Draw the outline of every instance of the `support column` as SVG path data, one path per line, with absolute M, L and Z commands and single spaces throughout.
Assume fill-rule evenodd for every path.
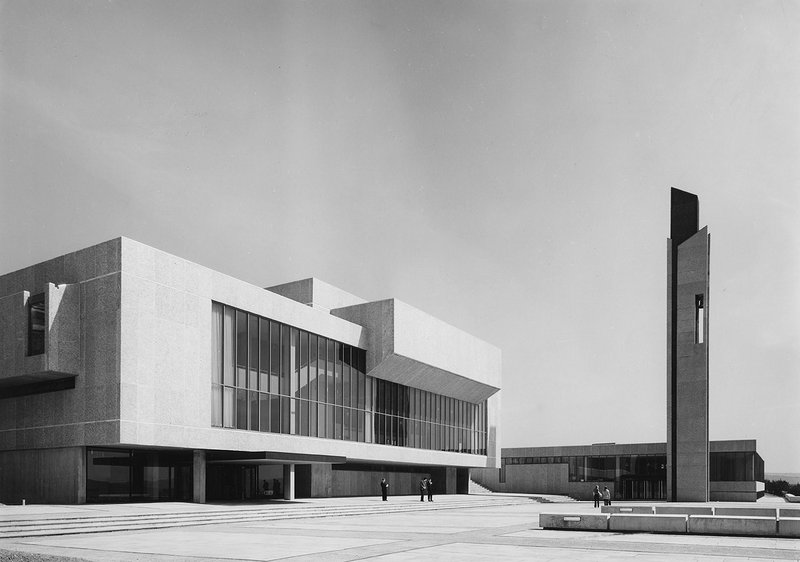
M 76 504 L 86 504 L 86 490 L 87 478 L 87 456 L 86 447 L 79 447 L 79 460 L 77 464 L 77 479 L 76 486 L 77 484 Z
M 284 499 L 289 500 L 295 500 L 295 464 L 283 464 L 283 485 Z
M 206 452 L 203 450 L 193 450 L 193 503 L 206 503 Z

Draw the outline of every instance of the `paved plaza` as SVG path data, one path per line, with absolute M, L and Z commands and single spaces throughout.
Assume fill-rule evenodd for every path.
M 303 500 L 291 504 L 308 510 L 306 514 L 293 512 L 286 519 L 254 520 L 153 529 L 0 539 L 0 560 L 56 560 L 66 558 L 96 561 L 190 561 L 241 560 L 344 561 L 357 560 L 406 561 L 429 560 L 709 560 L 800 560 L 800 540 L 793 539 L 549 531 L 538 528 L 539 512 L 597 513 L 590 502 L 541 503 L 520 495 L 510 502 L 499 496 L 439 496 L 433 504 L 421 503 L 416 496 L 392 497 L 385 505 L 376 497 Z M 19 521 L 23 514 L 29 523 L 60 517 L 67 521 L 104 514 L 109 517 L 142 515 L 224 509 L 237 512 L 259 509 L 287 507 L 285 502 L 264 505 L 156 504 L 0 507 L 0 522 Z M 366 514 L 340 515 L 336 511 L 351 513 L 354 506 Z

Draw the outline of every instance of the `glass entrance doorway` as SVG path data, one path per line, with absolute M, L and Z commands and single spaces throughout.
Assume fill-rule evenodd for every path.
M 207 501 L 255 501 L 275 499 L 282 499 L 284 488 L 282 464 L 239 464 L 238 463 L 208 463 L 207 468 Z

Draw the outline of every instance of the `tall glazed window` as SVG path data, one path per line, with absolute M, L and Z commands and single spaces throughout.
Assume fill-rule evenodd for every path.
M 485 455 L 486 441 L 486 401 L 476 404 L 366 375 L 366 350 L 218 303 L 212 303 L 211 426 L 296 435 Z

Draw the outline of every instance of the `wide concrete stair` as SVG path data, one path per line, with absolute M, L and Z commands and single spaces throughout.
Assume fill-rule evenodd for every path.
M 360 502 L 335 505 L 315 504 L 314 502 L 277 504 L 261 507 L 240 506 L 228 508 L 135 514 L 95 515 L 80 516 L 76 515 L 27 517 L 20 515 L 0 519 L 0 539 L 125 531 L 131 531 L 214 524 L 330 517 L 385 514 L 504 506 L 531 503 L 529 498 L 500 497 L 450 496 L 439 496 L 435 502 L 393 501 L 377 503 Z

